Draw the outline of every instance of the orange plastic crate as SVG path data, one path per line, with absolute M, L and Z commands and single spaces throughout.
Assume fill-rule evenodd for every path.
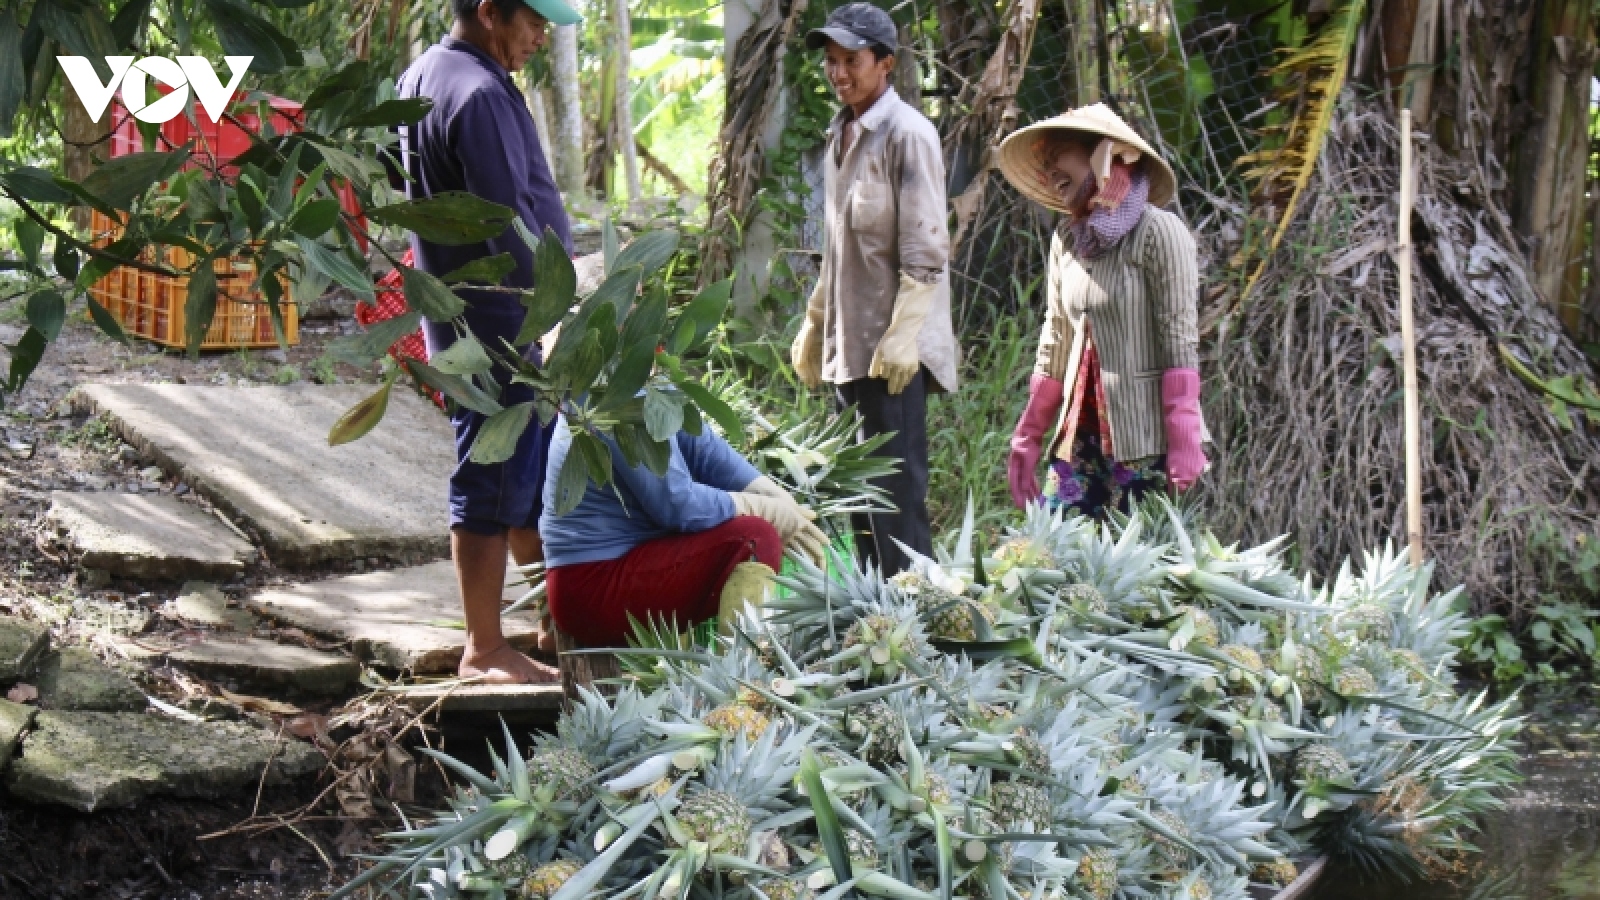
M 188 278 L 161 275 L 121 266 L 92 285 L 88 292 L 119 321 L 127 332 L 165 346 L 181 348 L 187 346 L 184 311 L 188 290 Z M 201 349 L 245 349 L 277 346 L 270 310 L 262 294 L 251 289 L 255 269 L 248 260 L 220 259 L 212 264 L 217 276 L 218 293 L 215 314 Z M 94 244 L 101 247 L 115 240 L 121 225 L 95 211 L 91 224 Z M 290 345 L 298 344 L 298 308 L 286 298 L 280 302 L 286 342 Z M 192 258 L 182 249 L 172 248 L 167 253 L 167 262 L 177 267 L 192 266 Z

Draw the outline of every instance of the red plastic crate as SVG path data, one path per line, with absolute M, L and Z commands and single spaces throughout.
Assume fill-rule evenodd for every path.
M 187 279 L 167 277 L 120 267 L 103 277 L 89 291 L 131 333 L 174 348 L 184 346 L 183 308 L 187 294 Z M 247 259 L 215 260 L 218 277 L 218 295 L 215 318 L 202 346 L 207 349 L 263 347 L 277 346 L 265 298 L 248 287 L 255 271 Z M 237 173 L 229 163 L 252 146 L 251 132 L 260 131 L 260 117 L 254 108 L 242 108 L 214 123 L 200 110 L 195 124 L 182 115 L 161 125 L 159 149 L 168 150 L 195 141 L 191 152 L 200 157 L 185 166 L 218 166 L 226 177 Z M 144 141 L 137 122 L 119 100 L 114 100 L 110 153 L 113 158 L 144 150 Z M 299 131 L 302 106 L 285 98 L 270 98 L 272 128 L 277 135 Z M 95 212 L 93 241 L 100 247 L 117 239 L 122 225 Z M 342 209 L 365 223 L 354 187 L 343 182 L 336 187 Z M 286 301 L 283 313 L 286 341 L 298 344 L 298 310 Z M 193 263 L 188 254 L 175 248 L 167 253 L 167 263 L 181 269 Z M 357 233 L 358 246 L 365 252 L 366 240 Z M 171 89 L 158 84 L 162 94 Z
M 186 164 L 186 168 L 197 166 L 203 162 L 209 167 L 219 167 L 223 175 L 232 176 L 237 170 L 228 163 L 252 147 L 251 133 L 260 133 L 260 118 L 255 107 L 232 109 L 214 124 L 207 114 L 196 106 L 196 123 L 191 123 L 186 116 L 178 116 L 161 125 L 160 133 L 161 150 L 176 149 L 193 140 L 192 152 L 199 158 Z M 114 123 L 110 141 L 112 158 L 143 151 L 143 137 L 138 128 L 139 124 L 117 97 L 111 107 Z M 303 105 L 285 98 L 269 97 L 270 123 L 276 135 L 300 131 Z M 343 210 L 366 224 L 358 198 L 351 184 L 340 182 L 336 189 Z M 355 238 L 364 253 L 367 245 L 365 238 L 358 233 Z M 157 91 L 163 94 L 171 92 L 170 87 L 158 83 Z

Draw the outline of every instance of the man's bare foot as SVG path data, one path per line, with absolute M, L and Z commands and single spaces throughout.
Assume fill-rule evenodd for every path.
M 556 635 L 552 627 L 541 627 L 537 640 L 537 649 L 543 654 L 555 656 L 558 651 Z
M 479 683 L 496 684 L 526 684 L 559 683 L 561 677 L 558 669 L 531 659 L 513 648 L 506 642 L 487 652 L 476 653 L 469 650 L 463 657 L 457 672 L 462 678 L 480 678 Z

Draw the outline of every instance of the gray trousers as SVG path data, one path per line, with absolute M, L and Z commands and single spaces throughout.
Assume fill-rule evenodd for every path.
M 858 514 L 851 518 L 858 559 L 878 567 L 886 578 L 908 569 L 909 560 L 896 541 L 925 556 L 932 556 L 931 528 L 926 502 L 928 483 L 928 448 L 926 418 L 926 387 L 931 376 L 924 367 L 899 395 L 889 395 L 887 381 L 877 378 L 861 379 L 836 385 L 837 399 L 841 408 L 854 405 L 862 416 L 860 439 L 865 440 L 890 431 L 894 436 L 878 450 L 878 455 L 899 460 L 900 472 L 878 481 L 887 492 L 899 512 L 872 515 Z

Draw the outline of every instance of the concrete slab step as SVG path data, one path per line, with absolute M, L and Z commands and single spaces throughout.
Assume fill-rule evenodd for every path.
M 49 647 L 49 631 L 43 624 L 8 616 L 0 616 L 0 686 L 31 677 L 35 672 L 38 663 Z
M 325 695 L 339 695 L 360 677 L 360 664 L 352 657 L 251 637 L 235 638 L 218 636 L 187 646 L 168 655 L 173 663 L 202 675 L 257 686 L 287 688 L 301 692 Z
M 146 797 L 159 794 L 183 797 L 219 797 L 254 789 L 266 768 L 269 785 L 318 772 L 324 758 L 314 747 L 291 738 L 280 738 L 249 726 L 224 722 L 190 723 L 144 713 L 45 711 L 38 713 L 35 730 L 24 740 L 22 756 L 14 761 L 4 780 L 10 793 L 25 800 L 63 805 L 85 812 L 134 804 Z
M 0 699 L 0 774 L 4 773 L 11 761 L 23 732 L 33 723 L 37 710 L 33 707 Z
M 40 666 L 38 676 L 39 704 L 42 709 L 88 711 L 137 711 L 145 709 L 148 704 L 146 696 L 129 678 L 105 665 L 90 651 L 81 647 L 66 647 L 46 657 Z
M 275 565 L 290 567 L 310 566 L 323 561 L 369 557 L 442 556 L 448 554 L 446 484 L 455 464 L 453 438 L 447 419 L 434 407 L 407 390 L 392 393 L 384 423 L 361 440 L 335 448 L 327 445 L 328 430 L 346 411 L 374 390 L 366 385 L 309 385 L 242 387 L 132 384 L 83 386 L 75 395 L 81 404 L 108 416 L 123 438 L 234 517 L 257 529 Z
M 243 571 L 256 556 L 256 550 L 212 516 L 169 495 L 53 492 L 47 517 L 81 555 L 80 566 L 126 577 L 168 579 L 191 578 L 225 579 Z
M 247 599 L 247 605 L 260 614 L 326 638 L 348 641 L 358 658 L 416 674 L 454 674 L 464 647 L 465 631 L 455 625 L 462 615 L 453 565 L 446 560 L 435 563 L 348 576 L 261 591 Z M 509 642 L 523 651 L 536 647 L 537 618 L 529 613 L 518 613 L 503 617 L 502 625 Z M 520 596 L 520 589 L 509 589 L 507 600 Z
M 207 582 L 193 581 L 184 583 L 173 603 L 173 613 L 182 621 L 187 624 L 247 633 L 254 629 L 255 617 L 245 608 L 230 606 L 229 599 L 216 585 Z

